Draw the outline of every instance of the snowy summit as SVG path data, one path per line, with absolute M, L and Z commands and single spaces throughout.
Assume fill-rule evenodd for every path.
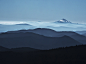
M 61 19 L 61 20 L 55 22 L 64 23 L 71 23 L 71 22 L 65 19 Z

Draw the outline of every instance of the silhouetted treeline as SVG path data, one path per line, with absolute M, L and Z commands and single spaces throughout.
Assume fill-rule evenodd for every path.
M 74 46 L 68 47 L 63 48 L 65 47 L 61 48 L 48 50 L 44 50 L 29 52 L 10 52 L 12 51 L 4 52 L 0 52 L 0 64 L 86 64 L 86 45 L 82 45 L 76 46 L 78 45 Z

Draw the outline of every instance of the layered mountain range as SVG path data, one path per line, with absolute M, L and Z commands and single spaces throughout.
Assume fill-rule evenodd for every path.
M 2 29 L 0 29 L 0 46 L 2 46 L 8 48 L 15 48 L 24 47 L 28 47 L 38 49 L 43 49 L 41 50 L 48 49 L 57 48 L 61 47 L 72 46 L 83 44 L 86 44 L 86 32 L 84 31 L 77 31 L 82 29 L 84 30 L 86 26 L 86 25 L 82 24 L 79 24 L 73 23 L 65 19 L 61 19 L 61 20 L 54 22 L 29 22 L 20 24 L 8 25 L 0 25 L 1 28 L 4 28 Z M 73 31 L 74 30 L 76 31 Z
M 7 32 L 3 33 L 0 34 L 0 45 L 6 47 L 7 48 L 11 48 L 26 47 L 31 47 L 32 48 L 44 50 L 49 49 L 62 47 L 66 47 L 67 45 L 67 47 L 72 46 L 84 44 L 86 44 L 86 37 L 77 33 L 69 31 L 65 31 L 57 32 L 53 30 L 49 29 L 42 28 L 38 28 L 36 29 L 30 30 L 26 30 L 12 31 Z
M 10 31 L 7 33 L 18 33 L 22 32 L 23 33 L 30 32 L 34 33 L 45 36 L 50 37 L 63 37 L 65 35 L 70 37 L 76 40 L 81 43 L 86 44 L 86 37 L 85 36 L 80 34 L 76 32 L 70 31 L 55 31 L 51 29 L 41 28 L 36 28 L 38 29 L 34 29 L 30 30 L 32 29 L 28 30 L 24 30 L 14 31 Z
M 33 22 L 20 24 L 10 25 L 0 25 L 0 28 L 3 28 L 1 29 L 0 30 L 0 59 L 0 64 L 86 64 L 86 50 L 85 52 L 86 46 L 86 30 L 84 30 L 86 26 L 86 25 L 80 24 L 70 23 L 72 22 L 65 20 L 67 19 L 63 19 L 55 22 L 48 23 L 50 22 L 35 22 L 37 23 Z M 78 31 L 79 30 L 81 31 Z

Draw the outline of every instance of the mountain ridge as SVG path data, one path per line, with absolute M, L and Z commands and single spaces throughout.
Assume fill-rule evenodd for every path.
M 1 34 L 0 37 L 0 45 L 8 48 L 24 47 L 29 47 L 37 49 L 48 49 L 62 47 L 69 46 L 80 45 L 81 43 L 75 40 L 68 36 L 58 37 L 48 37 L 33 33 L 29 32 L 25 33 L 19 33 L 5 34 Z M 1 36 L 2 35 L 3 36 L 4 35 L 3 39 Z
M 10 35 L 10 34 L 14 33 L 14 34 L 17 34 L 17 33 L 27 33 L 27 32 L 35 33 L 35 34 L 39 34 L 39 35 L 46 36 L 46 37 L 63 37 L 65 35 L 69 36 L 70 37 L 78 41 L 78 42 L 81 42 L 82 44 L 86 44 L 86 37 L 83 35 L 77 33 L 77 32 L 73 32 L 73 31 L 54 31 L 55 30 L 49 29 L 48 28 L 46 29 L 46 28 L 36 28 L 36 29 L 29 29 L 30 30 L 8 31 L 9 32 L 3 33 L 4 34 L 4 36 L 1 35 L 0 37 L 3 37 L 6 36 L 5 34 L 8 33 Z M 15 36 L 15 35 L 14 36 Z M 8 37 L 8 36 L 7 36 Z M 9 37 L 10 37 L 10 36 Z
M 86 64 L 86 50 L 85 52 L 86 48 L 86 45 L 78 45 L 80 46 L 75 46 L 67 47 L 63 48 L 65 47 L 59 48 L 58 48 L 47 50 L 43 50 L 32 52 L 21 52 L 23 53 L 19 52 L 13 52 L 9 51 L 11 52 L 8 51 L 4 52 L 0 52 L 0 64 Z

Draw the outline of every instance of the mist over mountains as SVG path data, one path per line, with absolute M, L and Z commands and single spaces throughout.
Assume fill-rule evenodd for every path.
M 19 30 L 26 29 L 26 30 L 31 29 L 42 28 L 46 28 L 51 29 L 57 31 L 85 31 L 86 29 L 86 24 L 83 24 L 73 23 L 65 19 L 60 19 L 62 20 L 50 22 L 48 21 L 49 22 L 45 21 L 47 22 L 39 21 L 7 21 L 3 22 L 5 21 L 0 21 L 0 25 L 1 23 L 0 28 L 4 28 L 2 29 L 0 29 L 0 32 L 4 32 L 11 31 Z
M 14 21 L 14 25 L 12 22 L 10 25 L 6 25 L 4 22 L 4 26 L 2 23 L 0 26 L 0 27 L 4 29 L 0 29 L 1 34 L 0 35 L 0 42 L 1 46 L 4 46 L 10 48 L 14 47 L 12 48 L 21 47 L 29 47 L 34 48 L 32 47 L 39 49 L 47 49 L 59 47 L 71 46 L 72 45 L 76 45 L 78 43 L 71 43 L 70 44 L 69 46 L 69 44 L 70 43 L 66 43 L 69 42 L 69 41 L 71 42 L 72 40 L 75 42 L 75 41 L 79 43 L 78 44 L 86 44 L 86 37 L 83 35 L 79 33 L 82 33 L 78 31 L 85 31 L 86 27 L 86 25 L 85 24 L 81 24 L 73 23 L 65 19 L 61 19 L 61 20 L 53 22 L 40 22 L 42 21 L 38 22 L 40 21 L 32 22 L 22 22 L 18 23 L 20 22 L 16 23 Z M 65 43 L 64 45 L 62 41 L 61 41 L 62 39 L 63 38 L 64 43 L 65 41 Z M 41 44 L 38 42 L 42 42 Z M 67 39 L 65 40 L 64 40 L 65 38 Z M 31 40 L 34 39 L 36 40 Z M 38 40 L 37 38 L 38 36 Z M 53 40 L 54 39 L 56 40 Z M 6 43 L 7 42 L 9 43 Z M 12 42 L 14 43 L 11 43 Z M 31 43 L 28 43 L 29 42 Z M 23 44 L 20 44 L 21 43 Z
M 0 63 L 3 64 L 29 64 L 27 63 L 32 64 L 44 64 L 42 63 L 46 64 L 51 63 L 58 64 L 56 63 L 61 64 L 71 64 L 82 63 L 82 64 L 86 63 L 86 56 L 85 52 L 86 53 L 84 49 L 86 48 L 85 45 L 86 47 L 86 26 L 85 24 L 81 24 L 73 23 L 69 21 L 65 20 L 67 19 L 63 19 L 58 21 L 52 22 L 43 22 L 39 21 L 35 22 L 29 22 L 23 23 L 25 22 L 21 23 L 22 22 L 8 25 L 4 24 L 0 24 L 0 29 L 1 27 L 0 32 Z M 40 59 L 40 63 L 39 61 Z
M 86 64 L 86 0 L 0 0 L 0 64 Z
M 72 46 L 83 44 L 86 44 L 86 37 L 75 32 L 69 31 L 63 31 L 57 32 L 53 30 L 44 28 L 38 28 L 36 29 L 24 30 L 14 31 L 10 31 L 3 33 L 0 34 L 0 45 L 8 48 L 24 47 L 29 47 L 37 49 L 49 49 L 61 47 Z

